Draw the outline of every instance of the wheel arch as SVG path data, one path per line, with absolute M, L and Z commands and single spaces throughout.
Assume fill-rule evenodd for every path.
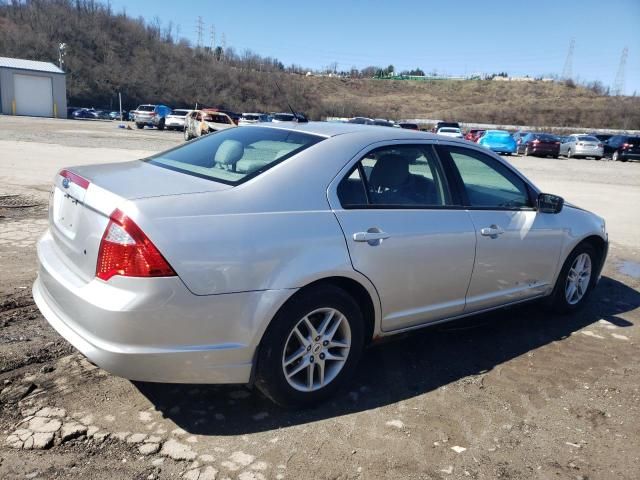
M 380 330 L 381 311 L 379 298 L 374 286 L 364 279 L 356 279 L 350 276 L 342 275 L 335 275 L 317 279 L 312 281 L 297 289 L 282 303 L 260 334 L 259 340 L 256 345 L 250 381 L 251 385 L 254 382 L 258 356 L 265 336 L 274 319 L 285 306 L 291 301 L 310 289 L 315 288 L 321 285 L 331 285 L 339 288 L 345 291 L 352 296 L 360 308 L 364 320 L 365 340 L 365 344 L 371 343 Z

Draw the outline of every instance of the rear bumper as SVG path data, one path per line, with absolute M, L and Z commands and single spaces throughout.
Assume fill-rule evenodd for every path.
M 95 279 L 87 283 L 82 281 L 64 264 L 48 231 L 38 245 L 39 273 L 33 287 L 33 296 L 37 306 L 53 328 L 91 361 L 113 374 L 133 380 L 174 383 L 249 383 L 255 351 L 268 322 L 290 294 L 291 290 L 273 290 L 204 296 L 193 295 L 177 277 L 153 278 L 136 278 L 114 277 L 108 283 Z
M 559 146 L 555 148 L 553 147 L 540 147 L 532 146 L 534 147 L 529 147 L 529 153 L 532 155 L 555 155 L 555 156 L 559 155 L 559 150 L 560 152 Z
M 590 148 L 576 147 L 574 155 L 575 156 L 599 157 L 604 157 L 604 152 L 602 148 Z
M 632 153 L 622 152 L 620 153 L 619 154 L 619 159 L 628 160 L 640 160 L 640 153 Z

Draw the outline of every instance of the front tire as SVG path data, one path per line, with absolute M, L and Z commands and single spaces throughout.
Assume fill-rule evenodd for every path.
M 362 353 L 364 342 L 364 323 L 361 311 L 352 297 L 340 288 L 328 284 L 297 294 L 278 312 L 264 336 L 259 348 L 256 371 L 256 386 L 274 402 L 284 407 L 305 406 L 320 402 L 335 393 L 353 374 Z
M 596 250 L 589 243 L 582 243 L 575 248 L 567 258 L 559 275 L 552 296 L 551 303 L 552 309 L 560 313 L 569 313 L 577 310 L 583 307 L 586 303 L 595 285 L 598 257 Z
M 188 129 L 185 128 L 184 131 L 184 139 L 185 141 L 189 141 L 191 138 L 190 134 L 189 133 Z

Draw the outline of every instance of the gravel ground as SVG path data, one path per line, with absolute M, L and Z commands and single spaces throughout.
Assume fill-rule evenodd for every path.
M 118 129 L 115 122 L 41 120 L 0 116 L 0 405 L 0 479 L 27 478 L 227 479 L 369 478 L 448 479 L 458 478 L 497 479 L 640 479 L 640 363 L 638 354 L 640 311 L 640 225 L 631 206 L 640 201 L 640 164 L 510 157 L 542 189 L 563 195 L 567 200 L 598 212 L 606 218 L 613 244 L 603 278 L 588 307 L 578 314 L 562 317 L 548 314 L 537 303 L 431 328 L 368 349 L 353 384 L 328 404 L 307 411 L 283 411 L 246 387 L 150 384 L 132 382 L 112 376 L 90 364 L 49 327 L 33 304 L 29 289 L 35 277 L 35 240 L 46 227 L 46 204 L 51 177 L 63 165 L 134 159 L 182 142 L 180 133 Z

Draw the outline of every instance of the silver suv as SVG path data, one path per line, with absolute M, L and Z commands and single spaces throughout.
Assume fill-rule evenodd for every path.
M 134 113 L 134 120 L 138 129 L 144 128 L 144 126 L 155 127 L 160 130 L 164 130 L 166 122 L 166 117 L 171 114 L 172 111 L 170 107 L 163 105 L 158 105 L 145 104 L 138 106 Z

